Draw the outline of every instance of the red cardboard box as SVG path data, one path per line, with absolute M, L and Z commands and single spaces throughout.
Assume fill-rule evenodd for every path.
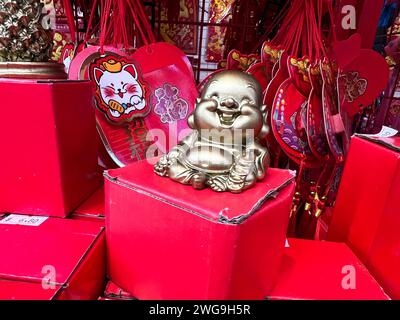
M 54 289 L 61 287 L 57 294 L 57 299 L 96 299 L 102 293 L 105 283 L 105 245 L 104 228 L 95 223 L 74 220 L 42 217 L 37 216 L 10 215 L 0 220 L 0 245 L 0 279 L 21 282 L 27 282 L 40 285 L 44 284 L 45 288 Z M 33 288 L 31 299 L 38 298 L 34 293 L 38 290 Z
M 400 226 L 400 137 L 384 138 L 377 138 L 366 136 L 352 137 L 348 157 L 333 214 L 328 240 L 346 242 L 381 284 L 387 293 L 394 299 L 400 299 L 400 238 L 399 234 Z
M 279 275 L 276 284 L 268 298 L 272 300 L 388 300 L 389 298 L 365 267 L 345 244 L 341 243 L 315 241 L 296 239 L 288 239 L 289 247 L 285 248 Z M 349 278 L 354 275 L 353 279 Z
M 0 279 L 0 300 L 51 300 L 56 299 L 57 293 L 62 290 L 62 286 L 55 286 L 52 288 L 43 288 L 42 284 L 29 282 L 4 280 Z
M 120 169 L 110 170 L 105 173 L 106 225 L 107 238 L 108 270 L 110 278 L 113 282 L 139 299 L 263 299 L 268 293 L 276 277 L 284 245 L 294 187 L 294 173 L 288 170 L 270 169 L 265 179 L 252 188 L 239 195 L 228 193 L 218 193 L 208 189 L 200 191 L 154 174 L 152 166 L 145 160 Z
M 84 203 L 79 206 L 71 216 L 72 219 L 91 221 L 102 223 L 105 225 L 104 217 L 104 187 L 102 186 L 94 192 Z
M 47 82 L 8 80 L 0 80 L 0 96 L 1 104 L 4 108 L 0 126 L 0 148 L 3 152 L 0 158 L 0 167 L 2 171 L 0 181 L 0 212 L 64 217 L 74 209 L 85 199 L 98 188 L 101 176 L 97 162 L 97 137 L 91 87 L 90 82 L 79 82 L 67 81 Z

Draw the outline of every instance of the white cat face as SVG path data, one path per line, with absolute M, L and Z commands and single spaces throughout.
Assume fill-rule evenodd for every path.
M 113 121 L 129 121 L 134 117 L 144 116 L 150 110 L 147 105 L 144 95 L 144 88 L 134 65 L 130 64 L 122 65 L 122 62 L 117 62 L 113 59 L 108 60 L 100 65 L 105 68 L 94 67 L 91 73 L 98 87 L 96 98 L 99 108 L 106 113 L 109 119 Z
M 131 64 L 128 64 L 123 67 L 121 71 L 115 72 L 104 71 L 98 68 L 95 69 L 95 78 L 97 83 L 100 88 L 101 96 L 104 102 L 108 105 L 111 100 L 114 100 L 122 105 L 126 105 L 131 104 L 132 98 L 133 96 L 139 97 L 143 97 L 143 92 L 141 87 L 137 80 L 137 75 L 135 67 Z

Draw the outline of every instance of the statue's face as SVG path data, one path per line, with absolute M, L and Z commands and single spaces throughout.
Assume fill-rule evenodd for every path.
M 260 132 L 266 119 L 261 109 L 262 92 L 258 81 L 252 76 L 243 72 L 234 70 L 229 70 L 218 73 L 209 80 L 204 89 L 201 97 L 201 101 L 196 108 L 193 115 L 193 124 L 195 129 L 215 129 L 220 130 L 224 129 L 237 130 L 246 130 L 250 129 L 254 130 L 254 135 L 257 136 Z

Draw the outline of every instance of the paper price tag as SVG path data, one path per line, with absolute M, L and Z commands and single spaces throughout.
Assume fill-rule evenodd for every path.
M 361 136 L 363 136 L 373 138 L 389 138 L 397 135 L 398 133 L 398 131 L 394 129 L 389 127 L 383 126 L 380 132 L 376 134 L 370 134 L 372 135 L 365 134 Z
M 34 226 L 39 226 L 45 221 L 49 218 L 47 217 L 40 216 L 36 216 L 20 215 L 12 214 L 1 220 L 0 219 L 0 224 L 13 225 Z

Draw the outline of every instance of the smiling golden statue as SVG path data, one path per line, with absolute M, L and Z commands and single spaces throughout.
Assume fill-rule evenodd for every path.
M 238 193 L 253 186 L 257 181 L 263 179 L 269 164 L 269 152 L 259 141 L 268 133 L 268 127 L 266 123 L 266 108 L 262 104 L 262 91 L 258 82 L 253 76 L 240 71 L 230 70 L 220 72 L 211 77 L 204 88 L 201 97 L 197 101 L 196 107 L 188 121 L 190 127 L 194 130 L 166 155 L 165 155 L 155 164 L 154 169 L 159 176 L 166 176 L 181 183 L 191 185 L 198 190 L 208 187 L 219 192 L 227 191 Z

